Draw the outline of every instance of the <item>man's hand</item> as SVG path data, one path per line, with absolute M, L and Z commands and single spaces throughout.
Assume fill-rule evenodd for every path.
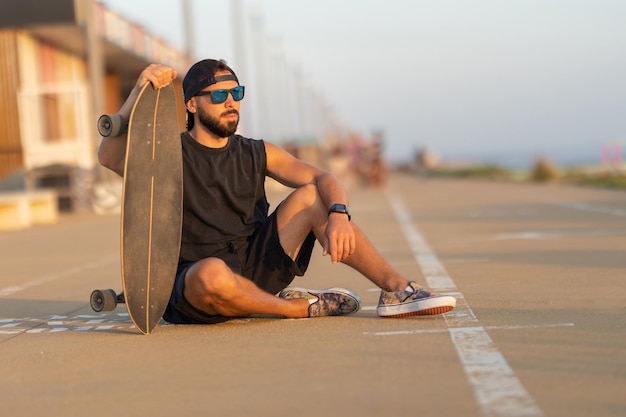
M 147 82 L 151 82 L 155 89 L 160 89 L 170 84 L 177 76 L 177 72 L 172 68 L 168 66 L 160 64 L 152 64 L 145 69 L 144 69 L 137 80 L 136 87 L 140 90 Z
M 345 260 L 356 251 L 356 240 L 354 231 L 346 215 L 342 213 L 331 213 L 329 216 L 324 238 L 323 253 L 324 256 L 330 254 L 332 263 L 337 263 Z

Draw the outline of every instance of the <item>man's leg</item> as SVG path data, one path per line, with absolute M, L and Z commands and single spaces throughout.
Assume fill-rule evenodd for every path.
M 302 299 L 283 300 L 260 289 L 251 281 L 234 273 L 223 261 L 217 258 L 208 258 L 194 264 L 187 272 L 185 280 L 184 296 L 192 306 L 209 314 L 217 314 L 230 317 L 239 317 L 257 314 L 278 315 L 293 318 L 308 317 L 309 301 Z
M 379 253 L 357 226 L 353 224 L 356 246 L 355 252 L 342 262 L 355 269 L 375 284 L 382 290 L 377 311 L 380 317 L 408 317 L 422 315 L 442 314 L 454 308 L 456 301 L 453 296 L 432 294 L 419 286 L 416 282 L 406 279 L 393 268 Z M 280 240 L 285 251 L 293 258 L 297 255 L 302 241 L 309 230 L 313 230 L 318 240 L 323 241 L 328 218 L 327 208 L 321 199 L 314 185 L 298 188 L 279 208 L 278 221 Z
M 321 199 L 314 185 L 307 185 L 297 189 L 284 201 L 278 209 L 278 227 L 281 244 L 288 255 L 295 259 L 308 232 L 313 229 L 318 241 L 323 241 L 326 225 L 328 218 L 327 208 Z M 398 291 L 403 290 L 409 285 L 409 280 L 400 275 L 379 253 L 357 226 L 352 224 L 356 239 L 356 251 L 344 263 L 354 268 L 380 288 L 386 291 Z
M 358 311 L 360 304 L 358 295 L 348 290 L 337 288 L 319 291 L 307 290 L 300 291 L 294 290 L 281 293 L 281 297 L 277 297 L 260 289 L 250 280 L 234 273 L 223 261 L 217 258 L 208 258 L 193 265 L 187 272 L 185 278 L 184 297 L 193 307 L 212 315 L 218 315 L 230 317 L 240 317 L 254 314 L 277 315 L 292 318 L 318 317 L 322 316 L 350 314 Z

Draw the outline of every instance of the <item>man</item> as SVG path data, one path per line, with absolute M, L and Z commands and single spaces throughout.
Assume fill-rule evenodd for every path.
M 346 191 L 332 174 L 298 159 L 279 147 L 266 141 L 249 139 L 235 134 L 239 120 L 239 108 L 245 93 L 233 70 L 222 61 L 206 59 L 193 65 L 183 79 L 183 91 L 188 117 L 187 131 L 181 134 L 184 179 L 183 228 L 179 265 L 175 283 L 164 319 L 174 323 L 217 323 L 236 317 L 258 314 L 298 318 L 350 314 L 359 310 L 361 304 L 357 294 L 343 287 L 318 290 L 287 287 L 296 275 L 302 276 L 307 268 L 316 238 L 321 243 L 324 255 L 329 255 L 332 263 L 342 262 L 356 269 L 382 290 L 378 310 L 379 316 L 390 317 L 441 314 L 454 308 L 456 301 L 453 297 L 432 294 L 402 276 L 383 259 L 355 224 L 351 222 Z M 176 71 L 166 66 L 154 64 L 144 69 L 119 113 L 126 121 L 141 89 L 149 81 L 154 88 L 162 88 L 176 78 Z M 99 150 L 99 163 L 123 176 L 126 135 L 103 138 Z M 295 189 L 270 215 L 263 185 L 266 176 Z

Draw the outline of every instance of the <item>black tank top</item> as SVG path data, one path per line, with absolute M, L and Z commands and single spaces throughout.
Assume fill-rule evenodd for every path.
M 264 184 L 266 173 L 266 156 L 264 142 L 235 135 L 230 137 L 226 146 L 222 148 L 207 148 L 196 141 L 186 132 L 181 133 L 183 160 L 183 223 L 180 262 L 195 261 L 222 253 L 224 249 L 244 242 L 253 232 L 257 224 L 267 218 L 269 206 L 265 193 Z

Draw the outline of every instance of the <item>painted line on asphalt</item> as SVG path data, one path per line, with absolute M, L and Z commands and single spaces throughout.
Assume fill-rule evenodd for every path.
M 111 263 L 119 261 L 119 257 L 111 257 L 70 268 L 60 272 L 47 275 L 15 286 L 11 286 L 0 289 L 0 297 L 5 297 L 39 285 L 45 284 L 63 278 L 73 275 L 83 273 L 89 270 L 100 268 Z
M 445 291 L 455 291 L 454 295 L 457 299 L 457 307 L 444 315 L 450 336 L 483 415 L 494 416 L 529 416 L 536 417 L 544 415 L 516 376 L 504 357 L 499 351 L 483 326 L 480 326 L 478 320 L 460 292 L 456 292 L 456 285 L 418 230 L 413 224 L 411 216 L 399 198 L 391 197 L 390 202 L 408 243 L 423 274 L 430 288 L 438 292 Z
M 477 263 L 485 263 L 490 261 L 490 259 L 486 257 L 469 257 L 467 258 L 455 258 L 447 259 L 446 258 L 445 263 L 450 264 L 458 264 Z
M 548 328 L 569 327 L 574 327 L 574 323 L 569 323 L 549 323 L 538 325 L 531 324 L 527 325 L 504 325 L 482 326 L 485 330 L 513 330 L 536 329 Z M 363 332 L 364 335 L 379 336 L 394 336 L 411 335 L 428 334 L 449 332 L 451 329 L 442 329 L 439 328 L 435 329 L 416 329 L 392 331 Z M 465 328 L 454 328 L 457 329 L 467 329 Z
M 135 328 L 127 313 L 121 313 L 109 312 L 107 313 L 71 315 L 53 315 L 45 317 L 33 318 L 0 318 L 0 335 L 37 334 L 50 334 L 64 332 L 81 332 L 92 331 L 101 332 L 107 330 L 129 330 Z
M 589 230 L 569 232 L 530 231 L 527 231 L 511 233 L 504 233 L 495 235 L 494 240 L 543 240 L 575 237 L 585 237 L 589 236 L 593 237 L 612 236 L 620 236 L 626 234 L 626 230 L 622 229 L 613 230 L 601 229 L 597 229 L 595 230 Z
M 553 205 L 566 208 L 570 208 L 585 211 L 606 214 L 623 217 L 626 217 L 626 210 L 614 208 L 596 206 L 588 203 L 580 202 L 559 202 L 555 203 L 552 203 Z

